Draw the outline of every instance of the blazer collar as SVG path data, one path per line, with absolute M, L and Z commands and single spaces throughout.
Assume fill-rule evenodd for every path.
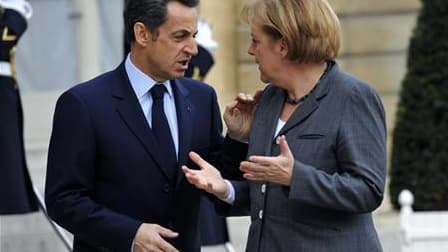
M 328 60 L 327 63 L 329 68 L 328 71 L 319 82 L 319 84 L 316 88 L 311 94 L 312 96 L 313 94 L 315 99 L 319 100 L 327 94 L 329 90 L 331 80 L 336 73 L 339 72 L 339 68 L 337 64 L 334 60 Z
M 279 135 L 285 134 L 288 130 L 304 121 L 307 118 L 319 107 L 319 101 L 326 96 L 329 91 L 331 87 L 331 81 L 335 75 L 339 72 L 339 68 L 335 61 L 331 60 L 326 62 L 328 63 L 330 68 L 325 76 L 320 80 L 319 84 L 313 92 L 309 96 L 293 113 L 282 129 L 280 130 Z M 278 92 L 278 95 L 285 95 Z

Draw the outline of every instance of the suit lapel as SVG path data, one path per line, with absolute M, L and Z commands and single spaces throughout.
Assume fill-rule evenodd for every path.
M 124 63 L 122 63 L 115 71 L 119 76 L 116 82 L 112 83 L 112 96 L 115 101 L 115 105 L 118 113 L 127 126 L 139 140 L 140 142 L 148 153 L 158 165 L 159 168 L 168 180 L 169 176 L 163 168 L 163 157 L 159 150 L 156 140 L 149 126 L 136 96 L 131 86 L 125 70 Z
M 178 121 L 179 142 L 178 161 L 179 166 L 188 163 L 188 152 L 190 148 L 192 129 L 192 114 L 194 109 L 192 104 L 188 98 L 189 91 L 183 86 L 179 80 L 172 80 L 171 85 L 173 89 L 176 106 L 177 117 Z M 177 185 L 184 177 L 183 173 L 179 168 L 177 179 Z

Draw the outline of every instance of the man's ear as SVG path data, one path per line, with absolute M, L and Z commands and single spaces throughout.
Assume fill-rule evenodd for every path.
M 133 29 L 136 43 L 142 46 L 146 46 L 149 40 L 150 40 L 151 34 L 147 28 L 146 29 L 146 25 L 141 22 L 136 22 L 134 25 Z

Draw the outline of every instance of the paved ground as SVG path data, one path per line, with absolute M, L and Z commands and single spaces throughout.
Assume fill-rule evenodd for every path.
M 0 252 L 64 252 L 66 251 L 63 245 L 58 239 L 40 213 L 32 214 L 31 215 L 0 217 Z M 399 252 L 398 216 L 394 213 L 383 213 L 375 215 L 375 220 L 380 238 L 385 252 Z M 228 221 L 232 247 L 233 247 L 235 252 L 243 252 L 245 247 L 247 231 L 249 223 L 249 219 L 245 217 L 240 217 L 236 218 L 229 218 Z M 226 250 L 225 246 L 212 246 L 203 248 L 202 252 L 232 252 L 234 251 Z
M 398 217 L 397 213 L 389 212 L 384 213 L 375 214 L 375 222 L 379 236 L 385 252 L 400 252 L 399 242 Z M 238 217 L 240 218 L 229 218 L 228 220 L 229 228 L 231 239 L 232 244 L 236 252 L 243 252 L 245 247 L 247 228 L 249 224 L 248 218 L 242 217 L 244 218 Z M 208 247 L 201 250 L 204 252 L 225 252 L 227 251 L 224 246 L 215 246 L 213 247 Z

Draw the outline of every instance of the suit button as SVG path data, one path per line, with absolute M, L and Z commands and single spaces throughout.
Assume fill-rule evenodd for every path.
M 170 185 L 169 184 L 165 184 L 164 186 L 164 190 L 163 188 L 164 192 L 169 193 L 170 191 Z
M 261 219 L 263 218 L 263 210 L 260 210 L 259 213 L 259 217 L 258 215 L 259 219 Z
M 262 184 L 261 188 L 261 192 L 263 195 L 266 191 L 266 184 Z

